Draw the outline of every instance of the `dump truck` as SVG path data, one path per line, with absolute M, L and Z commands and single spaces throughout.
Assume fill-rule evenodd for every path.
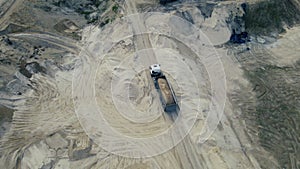
M 166 77 L 163 73 L 160 68 L 160 64 L 154 64 L 150 66 L 149 66 L 151 78 L 153 79 L 154 85 L 159 94 L 162 105 L 165 112 L 178 112 L 179 108 L 175 93 L 174 92 L 171 86 Z

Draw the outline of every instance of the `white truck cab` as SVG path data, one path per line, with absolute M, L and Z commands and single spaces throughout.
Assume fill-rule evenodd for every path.
M 175 112 L 177 113 L 180 109 L 178 105 L 178 104 L 175 93 L 174 92 L 166 77 L 163 73 L 160 68 L 160 64 L 154 64 L 150 66 L 149 67 L 151 76 L 154 83 L 154 85 L 157 90 L 159 94 L 160 99 L 165 112 L 171 112 L 169 113 Z
M 151 76 L 157 76 L 161 75 L 161 73 L 160 64 L 154 64 L 149 67 Z

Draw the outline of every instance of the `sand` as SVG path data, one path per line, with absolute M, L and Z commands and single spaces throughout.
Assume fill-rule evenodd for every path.
M 14 116 L 15 123 L 10 131 L 2 141 L 6 147 L 8 156 L 2 157 L 12 159 L 11 166 L 15 165 L 12 161 L 22 156 L 20 164 L 26 168 L 40 168 L 47 165 L 52 165 L 51 160 L 55 153 L 55 168 L 186 168 L 260 168 L 253 156 L 243 148 L 245 144 L 251 149 L 243 132 L 236 133 L 234 127 L 243 130 L 243 126 L 237 121 L 232 125 L 233 110 L 225 94 L 235 88 L 226 88 L 226 80 L 236 80 L 243 77 L 237 63 L 226 57 L 226 50 L 220 48 L 217 52 L 212 44 L 220 44 L 228 40 L 228 28 L 224 28 L 223 23 L 216 25 L 217 18 L 227 14 L 224 9 L 204 26 L 206 32 L 215 36 L 206 38 L 205 34 L 188 22 L 172 15 L 159 13 L 149 13 L 141 15 L 134 15 L 137 11 L 135 1 L 127 1 L 125 6 L 130 17 L 119 19 L 103 28 L 91 26 L 84 29 L 82 42 L 76 44 L 69 40 L 42 34 L 26 34 L 14 35 L 29 38 L 40 38 L 76 54 L 76 64 L 73 71 L 57 71 L 54 77 L 45 77 L 41 75 L 35 75 L 32 79 L 34 90 L 26 94 L 29 99 L 22 103 L 17 104 L 18 108 Z M 155 62 L 160 63 L 178 98 L 180 109 L 179 114 L 167 114 L 163 110 L 147 67 Z M 229 77 L 225 77 L 225 72 L 230 72 Z M 15 153 L 15 149 L 25 150 Z M 13 134 L 22 133 L 16 138 Z M 237 70 L 238 74 L 233 73 Z
M 281 35 L 280 34 L 281 38 L 279 40 L 272 44 L 266 45 L 266 47 L 272 52 L 270 53 L 276 57 L 274 59 L 277 63 L 277 65 L 282 66 L 286 65 L 295 64 L 295 62 L 299 60 L 299 56 L 298 54 L 300 51 L 299 46 L 300 42 L 300 38 L 299 34 L 300 30 L 300 27 L 294 27 L 290 29 L 287 29 L 287 32 Z

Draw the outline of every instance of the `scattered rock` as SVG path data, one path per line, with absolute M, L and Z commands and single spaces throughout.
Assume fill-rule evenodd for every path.
M 91 146 L 88 147 L 83 149 L 78 149 L 73 151 L 71 155 L 70 159 L 76 161 L 76 160 L 80 160 L 88 157 L 92 155 L 89 153 L 91 150 Z
M 52 161 L 48 163 L 43 165 L 41 168 L 42 169 L 52 169 L 55 163 L 55 161 L 54 160 L 50 160 Z
M 233 30 L 233 32 L 230 38 L 230 42 L 235 43 L 244 43 L 248 41 L 249 41 L 249 37 L 247 32 L 242 32 L 238 34 L 234 31 L 236 30 Z
M 228 25 L 231 29 L 232 30 L 232 34 L 230 38 L 230 42 L 239 44 L 244 43 L 250 40 L 249 35 L 248 37 L 248 32 L 246 32 L 244 17 L 245 17 L 245 10 L 247 5 L 244 3 L 232 9 L 231 9 L 229 17 L 227 20 Z
M 160 4 L 165 5 L 168 3 L 174 2 L 178 0 L 160 0 Z
M 3 58 L 5 59 L 0 59 L 0 62 L 1 64 L 10 65 L 12 64 L 12 61 L 9 59 L 7 59 Z
M 13 42 L 9 39 L 10 38 L 6 36 L 2 36 L 2 41 L 3 41 L 8 45 L 13 45 Z
M 215 4 L 213 3 L 205 3 L 204 5 L 200 5 L 196 7 L 199 8 L 201 12 L 202 15 L 206 18 L 210 18 L 212 14 L 213 10 L 215 6 Z
M 45 73 L 45 68 L 42 67 L 42 65 L 41 67 L 39 63 L 35 62 L 30 62 L 32 63 L 28 63 L 25 65 L 25 69 L 31 74 L 35 74 L 41 72 Z
M 28 78 L 31 78 L 33 74 L 40 73 L 46 73 L 46 69 L 44 67 L 40 66 L 41 65 L 37 62 L 32 62 L 30 63 L 21 63 L 19 72 Z
M 46 138 L 46 144 L 52 149 L 56 150 L 66 148 L 68 145 L 68 141 L 63 138 L 60 134 L 56 133 L 55 134 L 51 136 Z
M 266 41 L 266 40 L 258 36 L 256 38 L 258 43 L 264 44 Z

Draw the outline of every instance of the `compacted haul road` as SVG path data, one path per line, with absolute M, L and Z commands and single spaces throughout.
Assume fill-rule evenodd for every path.
M 176 155 L 177 155 L 181 165 L 181 168 L 189 168 L 194 169 L 199 168 L 207 168 L 204 164 L 205 161 L 200 160 L 201 156 L 197 154 L 196 149 L 197 148 L 193 142 L 192 141 L 189 135 L 186 135 L 184 128 L 177 127 L 176 134 L 177 134 L 182 137 L 184 137 L 184 139 L 174 148 L 175 150 Z M 176 112 L 172 112 L 170 115 L 172 120 L 175 121 L 178 117 L 178 113 Z
M 189 135 L 186 135 L 184 128 L 177 127 L 176 136 L 171 136 L 175 139 L 180 137 L 184 138 L 174 149 L 174 155 L 177 159 L 180 164 L 180 168 L 193 169 L 207 168 L 200 163 L 200 156 L 197 155 L 195 144 L 191 140 Z M 146 56 L 144 60 L 145 67 L 153 64 L 157 63 L 157 59 L 154 53 L 151 42 L 149 38 L 149 34 L 145 33 L 147 32 L 144 24 L 140 19 L 138 15 L 132 17 L 131 23 L 135 34 L 134 38 L 135 50 L 137 51 L 146 49 Z M 128 14 L 131 15 L 137 13 L 136 5 L 134 0 L 127 0 L 126 5 Z M 178 111 L 173 112 L 165 113 L 164 116 L 170 116 L 165 118 L 167 123 L 173 124 L 178 117 Z M 153 83 L 151 78 L 149 74 L 148 82 Z M 155 90 L 154 85 L 152 85 L 153 89 L 151 90 Z

